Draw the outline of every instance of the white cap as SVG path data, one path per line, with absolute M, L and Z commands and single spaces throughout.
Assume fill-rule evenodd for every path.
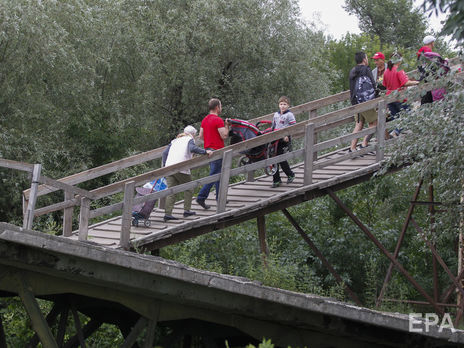
M 423 42 L 426 46 L 427 45 L 437 40 L 436 39 L 435 37 L 431 35 L 428 35 L 424 37 Z
M 190 125 L 189 125 L 184 128 L 184 133 L 193 135 L 194 137 L 197 133 L 197 131 L 194 127 Z

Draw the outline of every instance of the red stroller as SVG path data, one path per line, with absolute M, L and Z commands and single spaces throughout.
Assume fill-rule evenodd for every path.
M 230 119 L 229 135 L 231 138 L 230 144 L 234 144 L 246 140 L 254 138 L 260 135 L 268 133 L 273 130 L 269 126 L 273 123 L 270 121 L 259 121 L 254 125 L 246 121 L 238 119 Z M 239 165 L 242 166 L 275 156 L 277 149 L 278 139 L 268 144 L 264 144 L 242 152 L 244 156 L 240 158 Z M 273 175 L 277 170 L 277 164 L 264 167 L 267 175 Z M 260 129 L 263 125 L 269 127 L 264 129 Z

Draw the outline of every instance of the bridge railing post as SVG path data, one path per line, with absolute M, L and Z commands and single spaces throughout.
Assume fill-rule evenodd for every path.
M 378 104 L 378 114 L 377 127 L 377 131 L 376 138 L 377 136 L 376 155 L 376 161 L 379 162 L 384 159 L 385 144 L 386 122 L 386 117 L 385 113 L 386 105 L 384 100 L 380 100 Z
M 64 209 L 63 216 L 63 236 L 68 237 L 72 236 L 72 225 L 73 211 L 74 211 L 73 207 L 69 207 Z M 64 200 L 66 201 L 70 200 L 74 198 L 74 194 L 72 192 L 66 191 L 64 193 Z
M 89 215 L 90 213 L 90 199 L 86 197 L 82 197 L 81 200 L 80 209 L 79 230 L 78 240 L 83 241 L 87 240 L 88 234 Z
M 27 206 L 25 212 L 23 220 L 23 227 L 26 229 L 31 229 L 33 224 L 35 205 L 36 205 L 38 189 L 41 172 L 41 164 L 34 164 L 33 170 L 32 172 L 31 187 L 29 199 L 27 202 Z
M 217 214 L 225 211 L 227 199 L 227 195 L 230 176 L 230 171 L 232 166 L 233 150 L 228 150 L 224 152 L 223 157 L 221 172 L 219 190 L 218 195 L 217 210 Z
M 312 109 L 314 110 L 310 110 L 309 115 L 309 120 L 310 120 L 317 117 L 318 115 L 318 110 L 316 109 Z M 312 143 L 316 144 L 317 143 L 317 139 L 318 137 L 316 132 L 314 135 L 314 142 Z M 316 151 L 313 155 L 313 159 L 316 160 L 317 158 L 317 153 Z
M 123 249 L 127 250 L 129 249 L 130 235 L 131 222 L 132 218 L 132 213 L 134 198 L 135 185 L 135 181 L 130 181 L 125 184 L 124 191 L 124 198 L 122 219 L 120 241 L 120 245 Z
M 314 159 L 314 154 L 315 124 L 313 123 L 308 123 L 305 128 L 305 140 L 304 163 L 304 186 L 312 184 L 313 163 Z

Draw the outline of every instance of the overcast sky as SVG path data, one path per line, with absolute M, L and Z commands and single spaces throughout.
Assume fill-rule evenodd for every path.
M 339 39 L 348 32 L 357 34 L 361 32 L 358 27 L 358 22 L 356 17 L 347 13 L 342 7 L 344 0 L 300 0 L 300 6 L 304 18 L 309 20 L 315 22 L 320 29 L 325 29 L 326 33 L 331 34 L 334 38 Z M 435 30 L 439 30 L 441 28 L 440 21 L 444 19 L 444 15 L 438 18 L 434 15 L 430 18 L 430 22 Z M 423 0 L 415 0 L 416 6 L 422 4 Z M 320 20 L 316 20 L 318 13 L 320 16 Z

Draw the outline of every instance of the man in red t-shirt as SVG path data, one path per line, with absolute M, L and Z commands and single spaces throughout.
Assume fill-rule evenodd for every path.
M 229 132 L 229 126 L 228 122 L 225 123 L 219 116 L 222 111 L 222 106 L 220 100 L 215 97 L 208 102 L 209 110 L 209 114 L 202 120 L 199 137 L 204 140 L 204 146 L 205 150 L 217 150 L 224 147 L 224 140 L 227 139 Z M 219 181 L 207 184 L 202 187 L 197 197 L 196 202 L 205 209 L 211 208 L 205 202 L 213 185 L 215 186 L 216 192 L 216 200 L 218 199 Z M 222 163 L 222 159 L 219 159 L 210 163 L 210 175 L 221 173 Z

